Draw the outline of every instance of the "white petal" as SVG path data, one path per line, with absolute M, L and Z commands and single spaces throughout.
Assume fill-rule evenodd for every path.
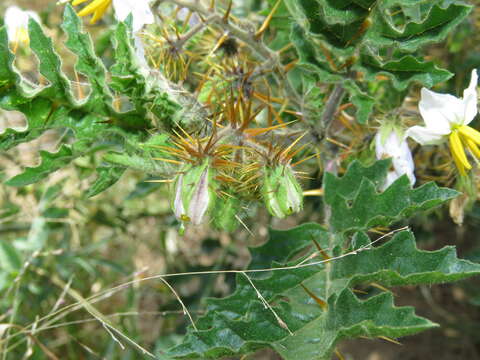
M 135 53 L 137 57 L 138 65 L 142 68 L 146 69 L 148 68 L 148 64 L 146 60 L 145 53 L 145 51 L 142 40 L 137 34 L 134 34 Z
M 209 178 L 209 169 L 205 168 L 198 181 L 195 188 L 191 198 L 188 211 L 188 215 L 193 225 L 198 225 L 202 223 L 204 219 L 210 203 Z
M 450 133 L 450 129 L 447 133 L 443 132 L 436 132 L 426 127 L 418 126 L 413 126 L 406 131 L 406 136 L 410 137 L 422 145 L 432 145 L 442 143 L 445 139 L 445 135 L 448 135 Z
M 175 187 L 175 196 L 173 204 L 173 207 L 174 213 L 177 219 L 181 220 L 183 215 L 185 214 L 185 210 L 183 204 L 183 195 L 182 191 L 183 187 L 183 174 L 180 174 L 176 182 Z
M 474 69 L 471 74 L 471 78 L 469 86 L 465 89 L 463 94 L 464 112 L 464 125 L 468 124 L 473 120 L 476 115 L 478 111 L 477 106 L 477 89 L 476 91 L 478 81 L 478 77 L 476 69 Z
M 414 173 L 414 164 L 411 152 L 406 141 L 403 141 L 401 147 L 400 146 L 401 152 L 398 156 L 393 157 L 392 161 L 394 169 L 396 173 L 399 177 L 406 174 L 413 186 L 416 180 Z
M 433 92 L 425 88 L 422 88 L 421 93 L 421 99 L 419 103 L 419 109 L 427 128 L 433 132 L 446 134 L 450 132 L 451 126 L 455 124 L 462 125 L 464 121 L 465 108 L 463 100 L 449 94 L 441 94 Z
M 382 139 L 382 135 L 380 131 L 378 131 L 375 137 L 375 144 L 376 158 L 378 159 L 382 159 L 386 153 L 386 152 Z
M 383 142 L 381 139 L 381 132 L 377 133 L 376 144 L 376 154 L 378 159 L 389 157 L 403 157 L 406 153 L 410 154 L 408 146 L 404 138 L 399 137 L 397 133 L 392 129 Z
M 148 0 L 113 0 L 113 5 L 115 12 L 115 17 L 120 21 L 124 21 L 131 12 L 133 23 L 132 22 L 133 33 L 139 30 L 146 24 L 150 24 L 154 22 L 154 16 L 150 8 Z
M 30 17 L 31 17 L 38 22 L 40 22 L 38 15 L 32 11 L 24 11 L 16 6 L 11 6 L 7 8 L 5 13 L 4 20 L 7 31 L 8 37 L 11 42 L 17 41 L 16 37 L 18 36 L 19 31 L 24 30 L 28 30 L 28 22 Z

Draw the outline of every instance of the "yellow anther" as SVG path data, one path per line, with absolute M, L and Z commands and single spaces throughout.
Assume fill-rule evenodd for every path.
M 113 0 L 93 0 L 91 3 L 81 10 L 78 14 L 80 16 L 87 16 L 93 14 L 91 21 L 92 24 L 99 20 L 105 13 Z M 78 5 L 88 0 L 75 0 L 72 5 Z
M 480 132 L 479 132 L 471 127 L 467 126 L 464 125 L 464 126 L 459 127 L 458 130 L 462 136 L 473 141 L 475 143 L 479 145 L 480 145 Z
M 469 170 L 472 168 L 467 158 L 464 150 L 462 144 L 458 131 L 454 130 L 450 135 L 449 140 L 451 150 L 454 160 L 461 175 L 466 175 L 465 169 Z

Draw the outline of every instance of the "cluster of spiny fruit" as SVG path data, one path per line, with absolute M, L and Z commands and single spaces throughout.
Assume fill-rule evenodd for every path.
M 161 45 L 155 53 L 155 43 L 150 54 L 159 68 L 172 81 L 180 82 L 186 87 L 193 85 L 196 98 L 204 105 L 210 115 L 200 126 L 202 130 L 178 127 L 168 146 L 157 146 L 166 155 L 159 159 L 179 166 L 174 179 L 171 204 L 176 217 L 184 225 L 189 224 L 198 225 L 210 218 L 216 227 L 231 231 L 236 227 L 240 219 L 238 213 L 244 203 L 261 199 L 272 216 L 283 218 L 302 209 L 303 203 L 303 191 L 297 179 L 302 175 L 293 168 L 310 156 L 294 163 L 293 159 L 305 153 L 306 144 L 299 146 L 303 134 L 290 129 L 288 120 L 292 112 L 288 111 L 285 100 L 271 95 L 272 90 L 262 65 L 239 40 L 209 25 L 189 49 L 184 49 L 184 37 L 177 31 L 169 32 L 171 24 L 160 33 L 164 40 L 156 43 Z
M 156 147 L 167 157 L 158 159 L 179 165 L 173 182 L 172 205 L 176 217 L 184 224 L 198 225 L 211 218 L 216 227 L 232 231 L 237 226 L 239 219 L 237 215 L 243 202 L 261 199 L 272 216 L 282 218 L 303 209 L 303 192 L 297 178 L 302 175 L 293 168 L 308 158 L 293 162 L 293 158 L 304 150 L 307 145 L 297 146 L 303 136 L 296 136 L 294 140 L 290 140 L 293 135 L 285 135 L 285 142 L 289 145 L 281 146 L 277 144 L 281 135 L 274 131 L 287 127 L 288 122 L 264 127 L 248 127 L 259 114 L 260 109 L 252 110 L 252 100 L 245 101 L 240 97 L 225 104 L 226 108 L 213 120 L 207 136 L 190 134 L 180 128 L 180 132 L 170 139 L 169 145 Z

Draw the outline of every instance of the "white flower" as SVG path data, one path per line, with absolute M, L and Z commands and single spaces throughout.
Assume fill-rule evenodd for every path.
M 39 23 L 40 23 L 40 19 L 37 13 L 30 11 L 25 11 L 16 6 L 11 6 L 6 9 L 4 20 L 7 31 L 9 42 L 15 45 L 14 52 L 19 44 L 25 46 L 29 46 L 28 24 L 30 17 Z
M 115 17 L 120 21 L 123 21 L 129 16 L 127 15 L 132 14 L 132 28 L 134 33 L 140 30 L 144 25 L 148 24 L 152 24 L 154 21 L 154 16 L 150 8 L 149 0 L 113 0 L 113 5 L 115 13 Z
M 388 132 L 380 131 L 376 134 L 375 141 L 376 159 L 392 158 L 393 170 L 388 172 L 386 181 L 383 187 L 384 189 L 391 185 L 394 181 L 403 175 L 404 175 L 405 173 L 413 186 L 416 180 L 414 173 L 414 164 L 411 152 L 408 146 L 405 136 L 400 136 L 392 129 L 387 129 Z
M 477 95 L 476 88 L 478 80 L 478 76 L 476 70 L 472 70 L 471 77 L 469 86 L 463 91 L 463 98 L 458 98 L 448 94 L 441 94 L 433 92 L 425 88 L 421 89 L 421 99 L 419 103 L 419 107 L 420 113 L 425 122 L 425 126 L 414 126 L 407 130 L 407 135 L 423 145 L 439 144 L 449 139 L 449 143 L 454 160 L 457 167 L 462 175 L 466 175 L 466 170 L 470 170 L 471 166 L 464 151 L 465 147 L 469 149 L 471 154 L 478 159 L 480 154 L 478 147 L 480 144 L 480 133 L 467 125 L 474 119 L 477 113 Z
M 154 16 L 149 5 L 150 0 L 113 0 L 113 6 L 116 19 L 123 22 L 128 16 L 130 14 L 132 14 L 132 27 L 134 33 L 140 30 L 145 25 L 154 23 Z M 102 17 L 112 2 L 112 0 L 93 0 L 77 14 L 80 16 L 86 16 L 93 14 L 91 21 L 91 23 L 94 23 Z M 76 6 L 89 0 L 74 0 L 72 4 Z

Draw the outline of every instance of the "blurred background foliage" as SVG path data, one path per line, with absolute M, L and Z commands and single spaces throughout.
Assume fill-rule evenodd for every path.
M 244 269 L 249 260 L 247 247 L 260 244 L 266 239 L 268 227 L 285 228 L 308 221 L 320 221 L 322 197 L 309 197 L 301 214 L 279 221 L 270 217 L 264 208 L 254 209 L 258 215 L 245 217 L 245 226 L 232 233 L 212 230 L 208 225 L 186 231 L 184 236 L 178 235 L 178 225 L 170 209 L 169 191 L 166 186 L 146 182 L 142 173 L 129 170 L 116 185 L 90 200 L 83 195 L 92 182 L 94 170 L 100 163 L 100 154 L 79 157 L 68 168 L 60 170 L 41 183 L 20 188 L 0 186 L 0 324 L 16 324 L 17 328 L 0 327 L 0 333 L 7 331 L 19 334 L 8 342 L 9 352 L 1 359 L 56 359 L 61 353 L 60 359 L 142 359 L 140 346 L 163 359 L 161 351 L 177 343 L 189 323 L 173 293 L 159 280 L 139 281 L 155 274 L 225 269 Z M 385 341 L 357 340 L 344 343 L 340 349 L 345 359 L 480 359 L 480 281 L 476 278 L 454 284 L 395 289 L 397 305 L 413 305 L 419 314 L 439 323 L 442 327 L 402 340 L 403 346 Z M 454 243 L 457 247 L 460 257 L 479 262 L 480 205 L 461 196 L 445 207 L 413 219 L 411 225 L 421 248 L 430 250 Z M 427 59 L 457 75 L 434 89 L 459 95 L 465 86 L 471 69 L 480 66 L 480 3 L 475 0 L 473 12 L 443 42 L 426 48 Z M 169 281 L 194 317 L 203 313 L 205 296 L 227 296 L 232 290 L 235 280 L 229 275 L 175 277 Z M 0 154 L 0 179 L 4 180 L 21 172 L 22 167 L 36 165 L 40 148 L 51 151 L 57 148 L 60 134 L 52 130 L 31 142 Z M 63 7 L 50 0 L 4 0 L 0 5 L 0 14 L 12 4 L 37 11 L 55 39 L 61 39 L 59 25 Z M 448 154 L 439 149 L 417 149 L 415 155 L 420 181 L 434 180 L 451 187 L 455 179 L 451 170 L 422 169 L 423 163 L 443 163 Z M 352 128 L 353 148 L 367 159 L 371 155 L 368 128 L 355 124 Z M 0 129 L 25 126 L 24 119 L 18 113 L 0 111 Z M 268 1 L 237 1 L 236 11 L 249 14 L 266 8 Z M 102 51 L 102 39 L 109 37 L 101 23 L 88 29 L 98 40 L 98 50 Z M 403 106 L 413 110 L 418 102 L 419 87 L 413 87 Z M 67 305 L 85 301 L 98 293 L 103 296 L 89 300 L 96 310 L 89 309 L 88 305 L 60 309 Z M 264 351 L 241 359 L 277 359 L 275 354 Z M 319 188 L 320 180 L 312 179 L 304 183 L 305 189 Z M 285 45 L 280 36 L 271 43 L 274 49 Z M 476 189 L 470 184 L 469 193 L 476 200 Z M 101 324 L 106 321 L 117 330 Z M 29 337 L 21 327 L 32 331 Z M 25 62 L 25 70 L 33 64 Z

